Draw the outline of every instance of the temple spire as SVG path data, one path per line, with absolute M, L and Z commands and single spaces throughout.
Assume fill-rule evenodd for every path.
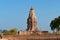
M 33 8 L 31 7 L 29 14 L 27 21 L 27 31 L 37 31 L 37 25 L 36 16 Z

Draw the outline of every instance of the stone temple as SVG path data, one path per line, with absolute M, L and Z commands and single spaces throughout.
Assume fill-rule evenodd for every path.
M 33 8 L 31 8 L 29 14 L 27 21 L 27 31 L 37 31 L 37 25 L 36 16 Z
M 29 15 L 27 19 L 27 27 L 26 31 L 21 31 L 20 30 L 19 35 L 29 35 L 34 33 L 41 34 L 49 32 L 47 31 L 38 31 L 37 26 L 36 14 L 35 13 L 33 8 L 31 8 L 29 12 Z

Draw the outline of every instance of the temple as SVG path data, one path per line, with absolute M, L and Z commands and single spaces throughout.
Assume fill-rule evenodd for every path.
M 27 31 L 37 31 L 37 25 L 36 16 L 33 8 L 31 8 L 29 14 L 27 21 Z
M 37 26 L 36 14 L 35 13 L 33 8 L 31 8 L 29 12 L 29 14 L 27 20 L 27 27 L 26 31 L 21 31 L 20 30 L 19 35 L 30 35 L 35 33 L 41 35 L 39 34 L 44 34 L 49 32 L 47 31 L 38 31 Z

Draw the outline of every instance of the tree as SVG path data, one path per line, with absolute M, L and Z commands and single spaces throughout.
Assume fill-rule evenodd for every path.
M 56 32 L 60 31 L 60 16 L 51 21 L 50 26 L 52 31 L 53 30 L 55 32 Z
M 10 30 L 9 29 L 10 34 L 14 34 L 13 35 L 17 34 L 17 29 L 15 28 Z
M 17 33 L 17 29 L 15 28 L 8 30 L 3 30 L 3 34 L 6 35 L 16 35 Z
M 3 30 L 2 33 L 4 34 L 8 34 L 8 30 Z

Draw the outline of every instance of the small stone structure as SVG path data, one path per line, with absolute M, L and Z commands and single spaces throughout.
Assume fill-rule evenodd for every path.
M 32 35 L 36 34 L 40 35 L 44 34 L 48 34 L 48 31 L 35 31 L 37 32 L 31 31 L 21 31 L 20 30 L 19 35 L 29 35 L 34 34 Z
M 20 31 L 19 35 L 28 35 L 32 34 L 32 31 Z

